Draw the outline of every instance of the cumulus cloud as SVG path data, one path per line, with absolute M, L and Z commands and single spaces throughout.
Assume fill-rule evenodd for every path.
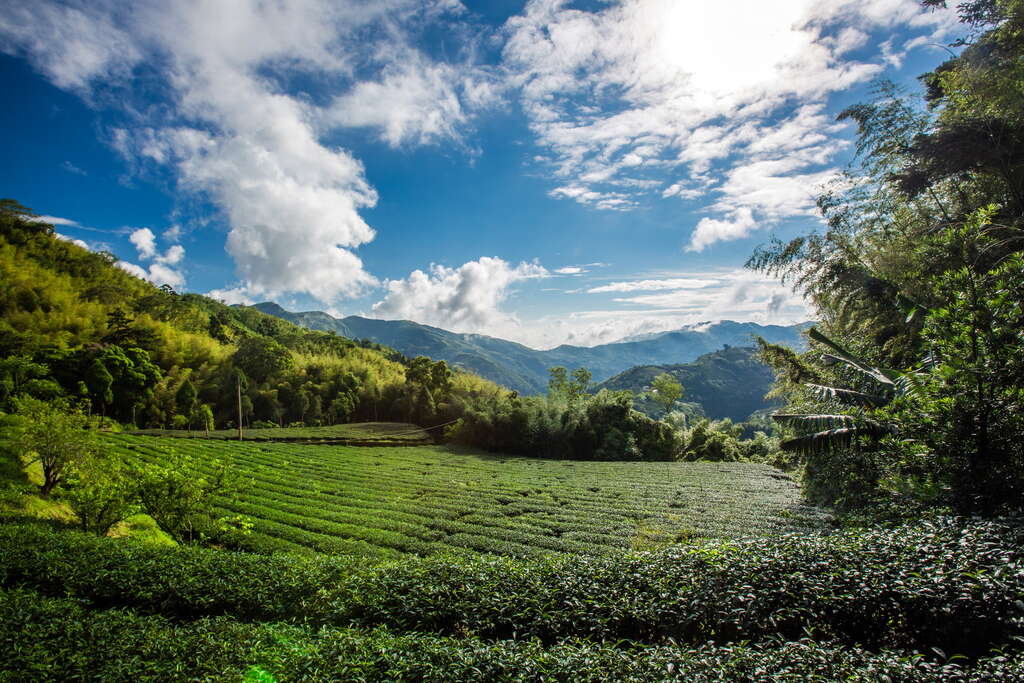
M 716 242 L 736 239 L 744 237 L 751 233 L 757 226 L 750 207 L 741 207 L 724 219 L 703 218 L 699 221 L 686 250 L 700 252 L 706 247 Z
M 350 91 L 336 98 L 325 113 L 325 119 L 329 124 L 377 129 L 382 140 L 394 148 L 407 143 L 430 144 L 445 140 L 460 140 L 459 130 L 469 122 L 470 114 L 465 103 L 476 108 L 485 107 L 499 100 L 501 86 L 497 79 L 482 69 L 475 70 L 468 79 L 463 70 L 448 64 L 431 62 L 418 52 L 406 49 L 404 57 L 397 57 L 385 67 L 379 79 L 357 83 Z
M 463 7 L 452 0 L 294 0 L 268 3 L 250 0 L 205 3 L 183 0 L 126 5 L 109 0 L 57 2 L 16 0 L 0 10 L 0 50 L 26 56 L 57 86 L 84 94 L 117 84 L 127 95 L 128 125 L 110 132 L 110 143 L 137 169 L 152 165 L 174 169 L 180 189 L 213 201 L 228 223 L 227 251 L 234 260 L 241 287 L 249 296 L 271 296 L 303 291 L 325 302 L 361 294 L 377 283 L 354 251 L 376 236 L 359 212 L 375 205 L 378 193 L 367 181 L 362 163 L 350 151 L 325 141 L 337 129 L 370 127 L 389 145 L 420 144 L 458 138 L 476 109 L 491 105 L 500 95 L 500 85 L 491 73 L 474 65 L 470 48 L 442 61 L 430 58 L 415 47 L 415 35 L 445 19 L 452 30 Z M 288 86 L 307 79 L 323 85 L 317 100 Z M 131 101 L 153 95 L 137 90 L 152 83 L 164 101 L 158 106 Z M 148 78 L 127 78 L 142 70 Z M 470 46 L 476 36 L 460 35 Z
M 240 287 L 217 289 L 206 292 L 206 296 L 230 305 L 250 305 L 256 302 L 247 294 L 245 286 L 238 286 Z M 338 317 L 344 317 L 339 315 Z
M 61 240 L 66 241 L 88 250 L 92 250 L 88 243 L 82 240 L 58 233 L 54 233 L 55 237 Z
M 124 261 L 118 261 L 114 264 L 122 270 L 142 279 L 148 279 L 148 274 L 146 270 L 139 265 Z
M 512 284 L 524 280 L 548 277 L 550 273 L 539 264 L 523 262 L 514 267 L 502 259 L 493 257 L 484 257 L 455 268 L 434 264 L 427 271 L 415 270 L 407 278 L 386 281 L 386 297 L 373 305 L 373 316 L 386 319 L 406 319 L 459 332 L 485 332 L 492 334 L 517 326 L 515 317 L 501 309 L 501 304 L 508 298 Z
M 148 270 L 142 266 L 120 260 L 117 265 L 128 272 L 159 285 L 169 285 L 175 288 L 181 288 L 185 283 L 185 278 L 181 270 L 172 267 L 181 263 L 185 255 L 185 248 L 178 244 L 171 245 L 162 253 L 158 250 L 155 233 L 148 228 L 138 228 L 131 231 L 129 235 L 129 240 L 136 249 L 139 258 L 144 261 L 153 261 L 148 265 Z
M 154 233 L 148 228 L 139 228 L 130 233 L 129 240 L 135 247 L 140 258 L 145 259 L 152 259 L 156 254 L 156 239 Z
M 532 131 L 544 152 L 537 159 L 552 168 L 557 184 L 549 194 L 603 209 L 630 210 L 651 196 L 706 202 L 708 217 L 697 226 L 689 247 L 699 251 L 718 241 L 737 238 L 784 218 L 810 213 L 816 185 L 834 172 L 834 157 L 843 147 L 825 110 L 831 94 L 875 77 L 922 37 L 936 42 L 956 23 L 954 12 L 923 12 L 916 0 L 797 0 L 682 3 L 677 0 L 625 0 L 585 12 L 564 0 L 531 0 L 523 14 L 508 21 L 504 59 L 521 94 Z M 854 58 L 855 51 L 873 43 L 879 47 L 872 57 Z M 913 38 L 897 48 L 891 40 L 900 30 Z

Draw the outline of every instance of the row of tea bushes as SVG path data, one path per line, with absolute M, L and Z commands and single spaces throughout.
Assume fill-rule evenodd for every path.
M 243 548 L 256 551 L 275 548 L 278 539 L 319 552 L 345 552 L 380 558 L 402 554 L 428 555 L 472 551 L 526 557 L 559 552 L 595 555 L 631 548 L 645 532 L 666 540 L 681 537 L 733 538 L 820 527 L 820 512 L 801 506 L 798 486 L 768 466 L 746 463 L 578 462 L 454 452 L 444 447 L 366 448 L 143 437 L 120 434 L 105 437 L 105 450 L 130 462 L 165 463 L 171 452 L 187 456 L 196 463 L 226 463 L 244 485 L 236 497 L 219 501 L 222 514 L 249 516 L 254 524 L 252 537 L 239 542 Z
M 807 635 L 871 649 L 890 647 L 976 656 L 1024 637 L 1024 552 L 1019 528 L 990 522 L 941 520 L 896 529 L 838 533 L 830 536 L 786 536 L 724 544 L 711 542 L 653 552 L 593 557 L 564 556 L 534 559 L 467 557 L 410 558 L 380 564 L 338 557 L 259 556 L 200 549 L 163 549 L 31 527 L 0 527 L 0 580 L 6 587 L 28 587 L 51 595 L 81 598 L 99 606 L 124 606 L 183 619 L 226 614 L 246 619 L 299 621 L 494 638 L 537 638 L 548 644 L 570 638 L 657 643 L 737 642 L 779 636 L 792 641 Z
M 934 662 L 916 654 L 885 650 L 875 653 L 805 638 L 795 643 L 773 638 L 759 644 L 629 647 L 583 641 L 569 641 L 546 647 L 537 640 L 484 641 L 473 637 L 455 638 L 423 634 L 398 634 L 382 628 L 368 630 L 241 622 L 225 616 L 181 623 L 159 616 L 140 615 L 128 610 L 90 610 L 72 600 L 46 598 L 27 590 L 0 591 L 0 679 L 15 681 L 97 680 L 106 682 L 151 680 L 344 681 L 414 680 L 419 681 L 618 681 L 622 682 L 799 681 L 815 680 L 932 682 L 1019 681 L 1024 659 L 1019 655 L 995 655 L 972 664 Z

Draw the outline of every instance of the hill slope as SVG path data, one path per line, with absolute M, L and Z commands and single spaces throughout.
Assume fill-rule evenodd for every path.
M 290 313 L 273 302 L 254 305 L 258 310 L 315 330 L 333 331 L 354 339 L 368 339 L 398 350 L 407 356 L 425 355 L 469 370 L 483 377 L 525 394 L 541 393 L 547 389 L 548 368 L 555 366 L 574 368 L 584 366 L 592 372 L 594 381 L 600 382 L 634 366 L 686 363 L 725 346 L 750 346 L 753 336 L 759 335 L 771 342 L 798 348 L 802 346 L 801 332 L 807 325 L 776 326 L 728 321 L 696 325 L 635 340 L 589 347 L 564 345 L 548 350 L 536 350 L 517 343 L 483 335 L 456 333 L 408 321 L 388 321 L 349 316 L 340 320 L 322 312 Z
M 752 347 L 730 347 L 701 356 L 691 364 L 648 365 L 631 368 L 599 384 L 596 389 L 628 390 L 638 393 L 648 390 L 654 378 L 663 373 L 668 373 L 677 379 L 684 388 L 683 401 L 700 403 L 706 415 L 713 419 L 729 418 L 735 421 L 745 420 L 751 413 L 773 406 L 763 396 L 769 391 L 774 377 L 772 371 L 755 357 L 756 349 Z M 662 410 L 652 402 L 637 399 L 637 408 L 651 415 L 659 414 Z
M 394 557 L 402 553 L 486 552 L 516 556 L 569 552 L 595 556 L 616 549 L 694 537 L 733 538 L 816 528 L 821 520 L 820 512 L 801 504 L 798 486 L 788 477 L 765 465 L 750 463 L 661 463 L 556 461 L 480 453 L 437 446 L 385 447 L 330 446 L 118 435 L 111 435 L 104 440 L 107 451 L 130 460 L 162 462 L 172 448 L 203 463 L 224 462 L 247 484 L 235 498 L 221 500 L 217 515 L 246 515 L 254 521 L 253 533 L 238 542 L 242 547 L 257 552 L 314 550 L 374 557 Z

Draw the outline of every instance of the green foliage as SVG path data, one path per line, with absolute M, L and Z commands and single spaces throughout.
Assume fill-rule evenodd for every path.
M 67 480 L 61 499 L 69 505 L 77 517 L 79 526 L 84 531 L 104 536 L 117 524 L 138 512 L 138 484 L 136 480 L 138 473 L 113 459 L 95 457 L 76 467 Z
M 874 650 L 889 648 L 979 657 L 1024 635 L 1019 603 L 1024 586 L 1020 530 L 999 524 L 944 519 L 895 529 L 843 532 L 825 536 L 792 536 L 672 547 L 649 553 L 516 560 L 491 557 L 414 559 L 377 565 L 336 557 L 261 557 L 196 549 L 160 548 L 32 527 L 0 527 L 0 540 L 13 551 L 0 556 L 0 576 L 6 588 L 28 588 L 46 595 L 74 598 L 86 605 L 126 607 L 179 619 L 224 615 L 253 620 L 278 620 L 361 628 L 383 627 L 448 636 L 474 636 L 482 639 L 537 638 L 546 643 L 577 639 L 613 644 L 626 640 L 652 644 L 698 645 L 803 639 L 808 633 L 825 642 Z M 75 557 L 75 562 L 53 562 L 54 557 Z
M 840 116 L 859 125 L 859 166 L 818 201 L 829 229 L 756 252 L 749 264 L 797 284 L 819 310 L 823 342 L 833 352 L 816 359 L 773 358 L 783 381 L 777 388 L 790 402 L 785 420 L 808 424 L 811 415 L 821 428 L 782 444 L 801 451 L 810 492 L 822 492 L 825 501 L 856 505 L 955 506 L 959 511 L 988 514 L 1018 506 L 1024 487 L 1023 421 L 1019 335 L 1024 288 L 1020 281 L 1024 203 L 1024 94 L 1022 85 L 1024 2 L 979 0 L 960 4 L 961 19 L 971 27 L 960 53 L 926 76 L 928 110 L 890 84 L 880 84 L 874 101 L 853 106 Z M 903 368 L 903 373 L 885 372 L 881 368 Z
M 384 629 L 319 628 L 242 622 L 225 616 L 183 623 L 165 618 L 118 610 L 95 612 L 68 600 L 46 598 L 27 591 L 0 592 L 0 642 L 6 643 L 8 656 L 0 664 L 0 675 L 29 676 L 34 680 L 242 680 L 375 681 L 388 680 L 448 682 L 478 680 L 527 681 L 555 680 L 600 683 L 607 680 L 642 682 L 737 680 L 831 680 L 860 681 L 896 680 L 908 682 L 1010 680 L 1024 663 L 1019 654 L 993 655 L 974 663 L 947 663 L 889 648 L 876 652 L 809 638 L 787 643 L 775 638 L 762 643 L 706 644 L 691 647 L 631 645 L 628 650 L 618 645 L 571 640 L 550 645 L 530 640 L 488 641 L 476 638 L 454 638 Z
M 632 409 L 632 393 L 603 391 L 588 398 L 584 392 L 589 378 L 579 373 L 572 382 L 563 368 L 553 368 L 552 373 L 552 393 L 547 397 L 494 397 L 487 401 L 466 402 L 456 407 L 456 413 L 461 415 L 460 421 L 450 437 L 458 443 L 498 451 L 546 458 L 588 460 L 675 460 L 679 457 L 680 442 L 675 430 Z
M 217 497 L 231 494 L 237 490 L 237 480 L 231 476 L 227 467 L 216 462 L 207 463 L 203 468 L 192 458 L 169 451 L 160 465 L 147 465 L 137 475 L 138 497 L 144 511 L 157 522 L 161 529 L 179 543 L 188 543 L 209 540 L 216 526 L 213 514 L 213 506 Z
M 5 432 L 8 446 L 29 465 L 39 463 L 43 476 L 43 482 L 40 487 L 41 494 L 46 497 L 63 481 L 73 467 L 83 464 L 97 449 L 96 437 L 88 416 L 63 401 L 48 403 L 29 397 L 14 399 L 15 412 L 6 418 Z
M 740 438 L 740 428 L 734 426 L 728 419 L 717 422 L 704 419 L 697 422 L 694 426 L 683 433 L 683 440 L 685 444 L 682 459 L 690 461 L 699 460 L 719 462 L 732 462 L 740 460 L 745 454 L 744 448 Z
M 680 399 L 683 395 L 683 387 L 678 380 L 670 374 L 666 373 L 662 373 L 652 380 L 650 395 L 653 400 L 661 406 L 664 412 L 669 412 L 676 401 Z
M 738 463 L 604 462 L 550 461 L 423 445 L 423 431 L 414 429 L 407 446 L 399 446 L 402 432 L 381 433 L 375 443 L 368 432 L 358 441 L 374 447 L 352 447 L 189 438 L 179 431 L 177 439 L 120 435 L 105 438 L 103 450 L 130 463 L 168 465 L 166 453 L 172 449 L 197 465 L 205 476 L 213 476 L 222 465 L 245 483 L 230 497 L 217 497 L 210 518 L 244 514 L 254 521 L 252 533 L 235 544 L 244 549 L 267 553 L 276 551 L 344 553 L 369 557 L 398 557 L 401 553 L 490 552 L 506 555 L 531 556 L 559 552 L 593 555 L 628 546 L 638 523 L 663 529 L 672 536 L 684 529 L 697 536 L 728 538 L 785 530 L 818 529 L 821 513 L 801 505 L 797 485 L 768 466 Z M 257 438 L 299 438 L 299 429 L 268 429 Z M 717 502 L 709 508 L 708 496 Z
M 278 374 L 292 367 L 294 362 L 292 356 L 285 347 L 272 339 L 260 337 L 252 337 L 241 342 L 232 359 L 233 363 L 249 377 L 259 383 L 265 381 Z
M 923 334 L 931 353 L 909 387 L 907 399 L 894 407 L 893 416 L 908 426 L 906 436 L 927 449 L 935 477 L 950 489 L 954 504 L 961 510 L 992 513 L 1004 505 L 1017 506 L 1024 491 L 1024 412 L 1024 338 L 1024 256 L 1014 255 L 986 274 L 965 266 L 951 271 L 939 277 L 935 288 L 945 293 L 949 304 L 928 313 Z M 983 232 L 972 248 L 983 248 L 987 240 Z
M 1012 680 L 1024 662 L 1019 654 L 996 654 L 974 662 L 945 662 L 888 648 L 875 652 L 807 637 L 792 643 L 773 638 L 761 643 L 708 644 L 681 646 L 620 645 L 571 640 L 550 644 L 526 640 L 487 641 L 477 638 L 454 638 L 384 629 L 319 628 L 243 622 L 226 616 L 184 623 L 165 618 L 118 610 L 96 612 L 69 600 L 46 598 L 27 591 L 0 592 L 0 641 L 7 645 L 7 656 L 0 665 L 0 675 L 29 676 L 34 680 L 243 680 L 374 681 L 389 680 L 447 682 L 478 680 L 603 682 L 608 680 L 642 682 L 737 680 L 749 681 L 784 680 L 904 681 L 908 683 Z
M 651 417 L 664 419 L 669 412 L 678 410 L 687 414 L 690 418 L 707 417 L 714 419 L 730 418 L 735 421 L 746 420 L 752 413 L 770 408 L 774 401 L 765 398 L 771 387 L 773 376 L 772 370 L 757 358 L 755 350 L 748 346 L 731 346 L 703 355 L 691 363 L 674 365 L 654 365 L 634 367 L 598 384 L 597 389 L 605 388 L 614 391 L 629 390 L 635 393 L 635 407 Z M 652 399 L 648 392 L 654 379 L 663 373 L 671 376 L 684 387 L 685 398 L 683 403 L 678 402 L 667 411 Z

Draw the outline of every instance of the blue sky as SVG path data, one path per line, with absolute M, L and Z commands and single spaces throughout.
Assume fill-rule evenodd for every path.
M 588 345 L 717 318 L 782 323 L 806 320 L 809 312 L 799 294 L 742 267 L 752 250 L 773 236 L 786 239 L 819 226 L 813 205 L 817 189 L 850 161 L 853 130 L 833 120 L 842 107 L 867 98 L 872 81 L 885 76 L 914 89 L 916 76 L 943 61 L 957 29 L 953 11 L 925 12 L 912 0 L 692 0 L 624 0 L 617 2 L 402 0 L 239 0 L 81 1 L 11 0 L 0 7 L 0 78 L 9 103 L 0 112 L 5 142 L 1 192 L 51 218 L 63 236 L 115 253 L 125 269 L 156 282 L 234 302 L 277 301 L 288 308 L 414 320 L 458 331 L 485 333 L 545 348 L 564 342 Z

